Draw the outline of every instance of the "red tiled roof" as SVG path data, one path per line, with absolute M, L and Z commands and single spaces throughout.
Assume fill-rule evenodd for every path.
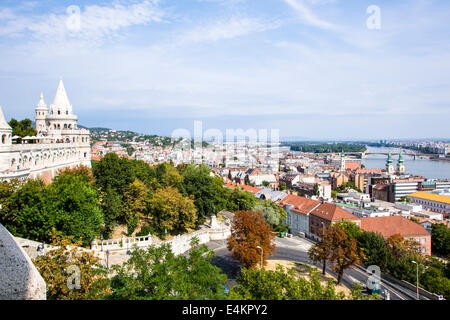
M 323 203 L 318 207 L 311 212 L 311 214 L 330 221 L 355 220 L 359 220 L 360 218 L 333 204 L 329 203 Z
M 386 171 L 383 169 L 359 169 L 355 171 L 357 172 L 356 173 L 360 174 L 369 173 L 381 173 Z
M 381 217 L 361 218 L 361 228 L 365 231 L 379 233 L 383 235 L 383 237 L 387 238 L 395 234 L 399 234 L 404 237 L 413 236 L 426 236 L 430 235 L 424 227 L 412 221 L 401 216 L 389 216 L 385 217 Z
M 346 170 L 350 170 L 352 171 L 356 170 L 360 168 L 360 164 L 356 162 L 346 162 L 345 164 L 345 168 Z
M 308 214 L 313 208 L 320 204 L 320 202 L 318 201 L 294 195 L 287 195 L 278 205 L 283 207 L 287 204 L 293 205 L 294 207 L 290 210 L 300 213 L 304 214 Z
M 223 186 L 233 189 L 237 187 L 238 187 L 239 190 L 247 192 L 251 192 L 251 193 L 255 194 L 262 190 L 263 189 L 259 188 L 243 184 L 241 185 L 239 185 L 235 183 L 230 182 L 226 184 Z

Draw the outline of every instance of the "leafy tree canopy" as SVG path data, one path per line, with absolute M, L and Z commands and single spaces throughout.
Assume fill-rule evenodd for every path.
M 167 244 L 160 247 L 151 246 L 147 250 L 135 248 L 132 252 L 129 260 L 122 265 L 113 267 L 115 274 L 111 281 L 112 292 L 111 299 L 125 300 L 191 300 L 222 299 L 226 298 L 225 288 L 226 280 L 226 275 L 222 274 L 220 269 L 214 266 L 210 262 L 214 255 L 205 245 L 199 247 L 198 240 L 194 238 L 188 256 L 182 255 L 174 255 Z

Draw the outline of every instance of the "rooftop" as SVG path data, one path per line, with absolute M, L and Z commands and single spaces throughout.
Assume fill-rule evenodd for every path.
M 279 206 L 291 205 L 293 206 L 292 211 L 304 214 L 306 214 L 310 213 L 312 209 L 320 204 L 320 202 L 318 201 L 295 195 L 287 195 L 280 203 L 279 201 Z
M 360 218 L 352 214 L 351 214 L 344 209 L 340 208 L 340 207 L 330 203 L 323 203 L 312 211 L 311 210 L 311 214 L 313 214 L 319 217 L 330 221 L 353 220 L 359 220 Z
M 416 192 L 411 194 L 407 196 L 410 197 L 412 197 L 422 199 L 439 202 L 443 203 L 450 204 L 450 197 L 448 196 L 441 195 L 424 192 Z
M 361 227 L 364 231 L 371 232 L 380 233 L 383 237 L 387 238 L 395 234 L 399 234 L 404 237 L 415 236 L 426 236 L 430 235 L 425 229 L 424 227 L 412 221 L 401 216 L 384 216 L 386 217 L 381 217 L 361 218 Z

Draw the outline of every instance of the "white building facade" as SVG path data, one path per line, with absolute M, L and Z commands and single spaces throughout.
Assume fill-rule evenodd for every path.
M 0 180 L 5 180 L 31 178 L 42 178 L 46 181 L 51 181 L 60 169 L 80 165 L 91 166 L 90 138 L 89 129 L 78 129 L 78 117 L 74 114 L 62 81 L 60 80 L 54 101 L 49 110 L 46 105 L 42 93 L 35 111 L 35 125 L 37 132 L 37 136 L 23 138 L 21 143 L 16 143 L 18 137 L 12 137 L 12 129 L 6 121 L 2 110 L 0 106 Z

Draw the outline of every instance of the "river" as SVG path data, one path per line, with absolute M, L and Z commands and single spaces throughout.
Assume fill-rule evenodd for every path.
M 406 173 L 424 176 L 425 178 L 434 179 L 450 179 L 450 161 L 438 160 L 420 159 L 418 156 L 415 161 L 412 156 L 403 155 Z M 385 168 L 387 156 L 383 155 L 368 155 L 362 162 L 366 168 Z M 385 153 L 390 152 L 399 154 L 400 148 L 371 147 L 367 146 L 367 152 L 381 152 Z M 395 167 L 397 164 L 398 155 L 392 155 Z M 402 153 L 412 153 L 413 151 L 404 149 Z

